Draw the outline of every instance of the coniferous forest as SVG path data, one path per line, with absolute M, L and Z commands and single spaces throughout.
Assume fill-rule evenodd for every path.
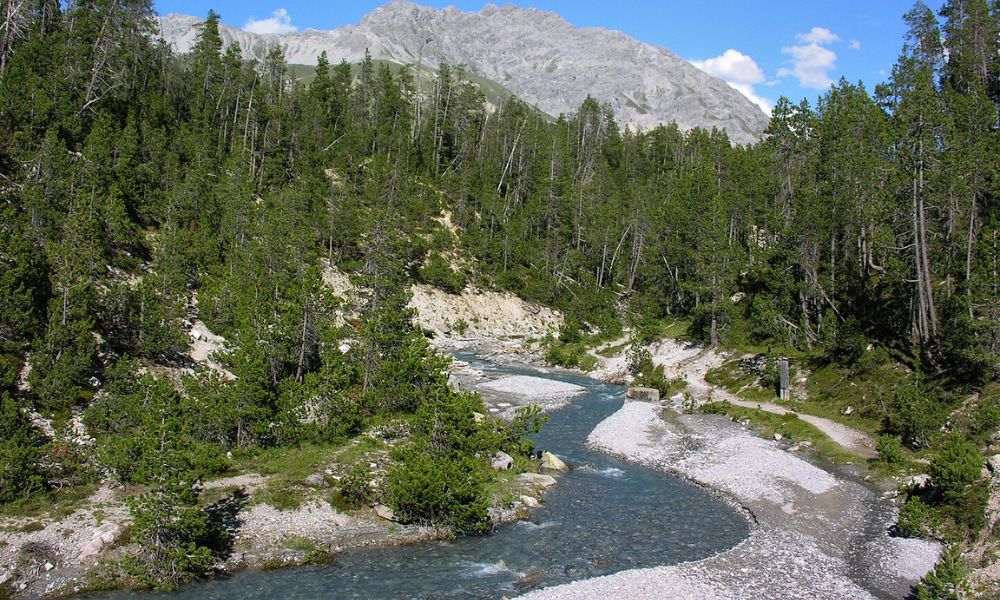
M 157 38 L 154 8 L 147 0 L 0 2 L 0 324 L 0 503 L 11 509 L 61 499 L 108 476 L 143 490 L 134 500 L 132 540 L 145 540 L 146 551 L 121 567 L 123 576 L 148 585 L 176 584 L 208 568 L 218 536 L 198 506 L 198 479 L 231 472 L 237 462 L 264 452 L 340 442 L 401 415 L 414 429 L 387 484 L 397 513 L 412 522 L 443 522 L 461 534 L 487 531 L 485 490 L 495 475 L 477 458 L 504 449 L 517 457 L 531 454 L 522 437 L 541 426 L 541 416 L 526 411 L 512 424 L 480 422 L 481 399 L 448 387 L 448 361 L 435 351 L 407 308 L 410 281 L 457 293 L 467 286 L 506 291 L 564 312 L 561 338 L 550 340 L 550 360 L 573 367 L 582 364 L 581 340 L 616 338 L 625 326 L 651 336 L 664 322 L 684 321 L 690 337 L 711 345 L 778 349 L 851 378 L 897 377 L 854 407 L 880 426 L 882 453 L 925 452 L 940 484 L 934 493 L 911 497 L 901 529 L 945 531 L 948 541 L 973 541 L 984 525 L 983 449 L 1000 424 L 1000 112 L 1000 9 L 985 0 L 949 0 L 939 15 L 920 2 L 903 17 L 909 29 L 890 77 L 873 88 L 842 79 L 815 103 L 779 100 L 762 141 L 735 147 L 721 131 L 681 131 L 671 124 L 639 133 L 617 126 L 611 107 L 589 98 L 571 115 L 547 116 L 513 97 L 494 109 L 458 65 L 440 65 L 434 76 L 369 60 L 357 65 L 320 63 L 308 83 L 296 80 L 277 46 L 260 62 L 247 62 L 235 46 L 223 47 L 216 13 L 210 13 L 191 54 L 175 55 Z M 197 318 L 228 341 L 215 369 L 186 369 L 191 322 Z M 333 294 L 322 278 L 329 266 L 349 274 L 360 293 L 354 304 Z M 82 423 L 93 445 L 66 441 Z M 439 494 L 435 478 L 462 482 Z M 56 433 L 42 432 L 33 414 L 45 417 Z M 969 397 L 977 408 L 954 418 Z

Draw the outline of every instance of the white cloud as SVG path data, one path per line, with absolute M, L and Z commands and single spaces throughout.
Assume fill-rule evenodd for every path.
M 697 60 L 691 61 L 694 66 L 711 75 L 729 81 L 754 84 L 762 82 L 765 78 L 764 73 L 752 58 L 734 49 L 729 49 L 719 56 L 701 61 Z
M 862 46 L 862 44 L 859 40 L 855 39 L 851 39 L 849 46 L 849 49 L 854 50 L 861 50 Z
M 790 56 L 791 68 L 784 67 L 778 70 L 778 77 L 795 76 L 802 87 L 817 89 L 825 89 L 834 83 L 829 73 L 836 68 L 837 53 L 826 47 L 841 38 L 829 30 L 821 27 L 814 27 L 807 33 L 800 33 L 796 35 L 796 39 L 801 44 L 785 47 L 781 52 Z
M 840 37 L 832 32 L 828 29 L 823 27 L 814 27 L 807 33 L 800 33 L 796 35 L 796 40 L 803 43 L 812 44 L 827 45 L 840 40 Z
M 297 31 L 298 27 L 292 24 L 290 15 L 287 10 L 282 7 L 273 11 L 271 17 L 264 19 L 257 19 L 250 17 L 243 26 L 243 30 L 249 32 L 259 34 L 283 34 Z
M 754 89 L 755 84 L 764 83 L 766 79 L 765 74 L 753 58 L 734 49 L 728 49 L 722 55 L 704 60 L 694 60 L 690 61 L 692 65 L 708 74 L 723 80 L 732 87 L 737 90 L 761 108 L 765 113 L 770 114 L 772 106 L 771 102 L 757 94 Z

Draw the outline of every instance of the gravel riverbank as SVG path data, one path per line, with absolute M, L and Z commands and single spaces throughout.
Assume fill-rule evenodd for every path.
M 629 402 L 595 429 L 587 441 L 592 447 L 678 475 L 724 494 L 753 513 L 758 525 L 748 539 L 734 549 L 708 559 L 677 565 L 630 571 L 533 592 L 523 598 L 540 599 L 625 597 L 630 598 L 801 598 L 858 599 L 906 597 L 911 585 L 933 567 L 940 549 L 932 542 L 889 537 L 888 529 L 894 519 L 890 505 L 866 487 L 845 476 L 833 475 L 771 442 L 759 438 L 723 417 L 700 415 L 677 416 L 650 402 Z

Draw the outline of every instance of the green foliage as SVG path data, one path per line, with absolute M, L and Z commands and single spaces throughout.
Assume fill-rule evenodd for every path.
M 397 517 L 406 522 L 444 525 L 450 528 L 457 534 L 481 534 L 491 530 L 492 525 L 487 515 L 490 501 L 485 489 L 489 479 L 489 467 L 483 460 L 470 456 L 446 456 L 435 459 L 418 448 L 412 448 L 398 454 L 399 464 L 389 471 L 387 493 Z
M 515 455 L 529 455 L 533 452 L 534 446 L 530 437 L 540 432 L 548 420 L 548 415 L 537 405 L 529 405 L 516 408 L 513 419 L 508 423 L 499 420 L 496 424 L 500 438 L 498 443 L 500 449 Z
M 913 538 L 925 535 L 930 512 L 930 508 L 918 496 L 912 496 L 900 507 L 895 532 L 902 537 L 909 537 Z
M 906 445 L 913 449 L 925 448 L 930 444 L 935 433 L 940 427 L 946 415 L 941 402 L 917 380 L 906 384 L 896 389 L 884 418 L 883 427 L 887 433 L 899 436 Z
M 153 481 L 161 473 L 163 448 L 169 444 L 175 447 L 175 459 L 182 462 L 193 472 L 201 476 L 224 472 L 229 468 L 220 441 L 226 441 L 226 435 L 232 435 L 229 422 L 223 430 L 213 428 L 216 411 L 225 409 L 212 405 L 202 406 L 198 399 L 182 396 L 167 378 L 157 378 L 147 374 L 135 379 L 135 372 L 130 370 L 127 362 L 123 362 L 117 372 L 113 373 L 105 394 L 86 412 L 85 420 L 98 442 L 98 453 L 103 463 L 112 469 L 121 481 L 145 483 Z
M 984 460 L 978 449 L 974 445 L 959 434 L 952 434 L 946 438 L 937 454 L 932 458 L 929 470 L 932 485 L 943 495 L 946 500 L 950 501 L 962 495 L 968 487 L 977 481 L 981 476 Z
M 31 431 L 29 422 L 21 412 L 17 404 L 5 391 L 0 398 L 0 505 L 37 494 L 45 489 L 45 478 L 38 465 L 40 459 L 39 442 Z
M 131 539 L 138 544 L 139 552 L 123 560 L 126 573 L 141 585 L 158 589 L 173 589 L 206 572 L 213 562 L 213 556 L 209 545 L 218 534 L 210 527 L 206 514 L 198 505 L 199 489 L 191 473 L 173 472 L 167 467 L 167 472 L 159 475 L 156 489 L 133 500 L 129 506 L 132 518 Z
M 419 272 L 420 280 L 452 294 L 460 294 L 466 285 L 466 277 L 461 271 L 453 269 L 447 260 L 440 253 L 433 253 L 424 266 L 420 267 Z
M 903 452 L 902 445 L 899 437 L 891 435 L 883 434 L 878 439 L 876 446 L 879 461 L 889 465 L 899 465 L 905 461 L 905 456 Z
M 962 559 L 961 551 L 958 546 L 954 545 L 947 548 L 941 555 L 938 562 L 931 573 L 927 574 L 916 587 L 916 596 L 918 600 L 963 600 L 971 590 L 966 577 L 966 568 Z
M 959 434 L 952 434 L 945 439 L 938 452 L 932 459 L 929 468 L 936 501 L 943 515 L 948 517 L 964 531 L 976 533 L 986 524 L 985 509 L 989 499 L 989 483 L 981 480 L 984 459 L 975 445 Z
M 727 401 L 716 401 L 714 402 L 708 402 L 703 404 L 698 407 L 698 411 L 704 414 L 727 415 L 730 411 L 732 407 L 731 403 Z
M 372 474 L 366 463 L 358 463 L 349 468 L 340 481 L 340 490 L 341 496 L 348 505 L 355 508 L 368 504 L 373 500 L 374 494 L 370 486 L 370 482 L 372 479 Z

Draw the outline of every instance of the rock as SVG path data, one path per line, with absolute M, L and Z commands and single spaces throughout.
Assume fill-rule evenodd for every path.
M 773 435 L 773 439 L 776 441 L 781 441 L 784 439 L 782 434 L 778 433 L 774 433 Z
M 528 508 L 537 508 L 540 504 L 537 499 L 531 496 L 527 495 L 521 495 L 519 499 L 524 506 Z
M 491 458 L 491 464 L 494 469 L 505 471 L 511 469 L 513 466 L 513 458 L 505 452 L 499 451 Z
M 305 485 L 316 488 L 324 489 L 329 487 L 329 483 L 328 483 L 323 475 L 318 473 L 315 473 L 308 476 L 305 480 Z
M 925 488 L 930 482 L 931 478 L 929 474 L 920 474 L 904 478 L 901 484 L 906 487 L 911 487 L 919 489 Z
M 484 421 L 485 419 L 485 415 L 481 413 L 477 412 L 473 412 L 473 416 L 476 423 L 480 423 Z
M 649 401 L 658 401 L 660 397 L 659 390 L 653 388 L 643 387 L 630 387 L 627 392 L 626 396 L 631 399 Z
M 569 471 L 569 467 L 559 458 L 550 452 L 546 451 L 542 453 L 541 462 L 541 468 L 543 469 L 561 472 L 565 472 Z
M 54 565 L 50 562 L 46 562 L 42 568 L 46 571 L 50 571 L 54 569 Z
M 121 525 L 115 523 L 106 523 L 97 529 L 91 538 L 80 550 L 79 557 L 82 560 L 97 555 L 118 538 L 122 531 Z
M 843 412 L 842 411 L 843 416 L 850 416 L 854 411 L 853 406 L 849 406 L 845 408 Z
M 6 571 L 0 575 L 0 585 L 3 585 L 14 578 L 14 571 Z
M 1000 478 L 1000 454 L 996 454 L 991 457 L 987 459 L 986 465 L 992 475 L 993 478 Z
M 374 509 L 376 515 L 383 519 L 390 521 L 395 521 L 396 517 L 392 509 L 384 504 L 375 504 Z
M 523 486 L 527 486 L 547 488 L 556 485 L 556 479 L 548 475 L 535 473 L 523 473 L 518 478 L 518 483 Z

